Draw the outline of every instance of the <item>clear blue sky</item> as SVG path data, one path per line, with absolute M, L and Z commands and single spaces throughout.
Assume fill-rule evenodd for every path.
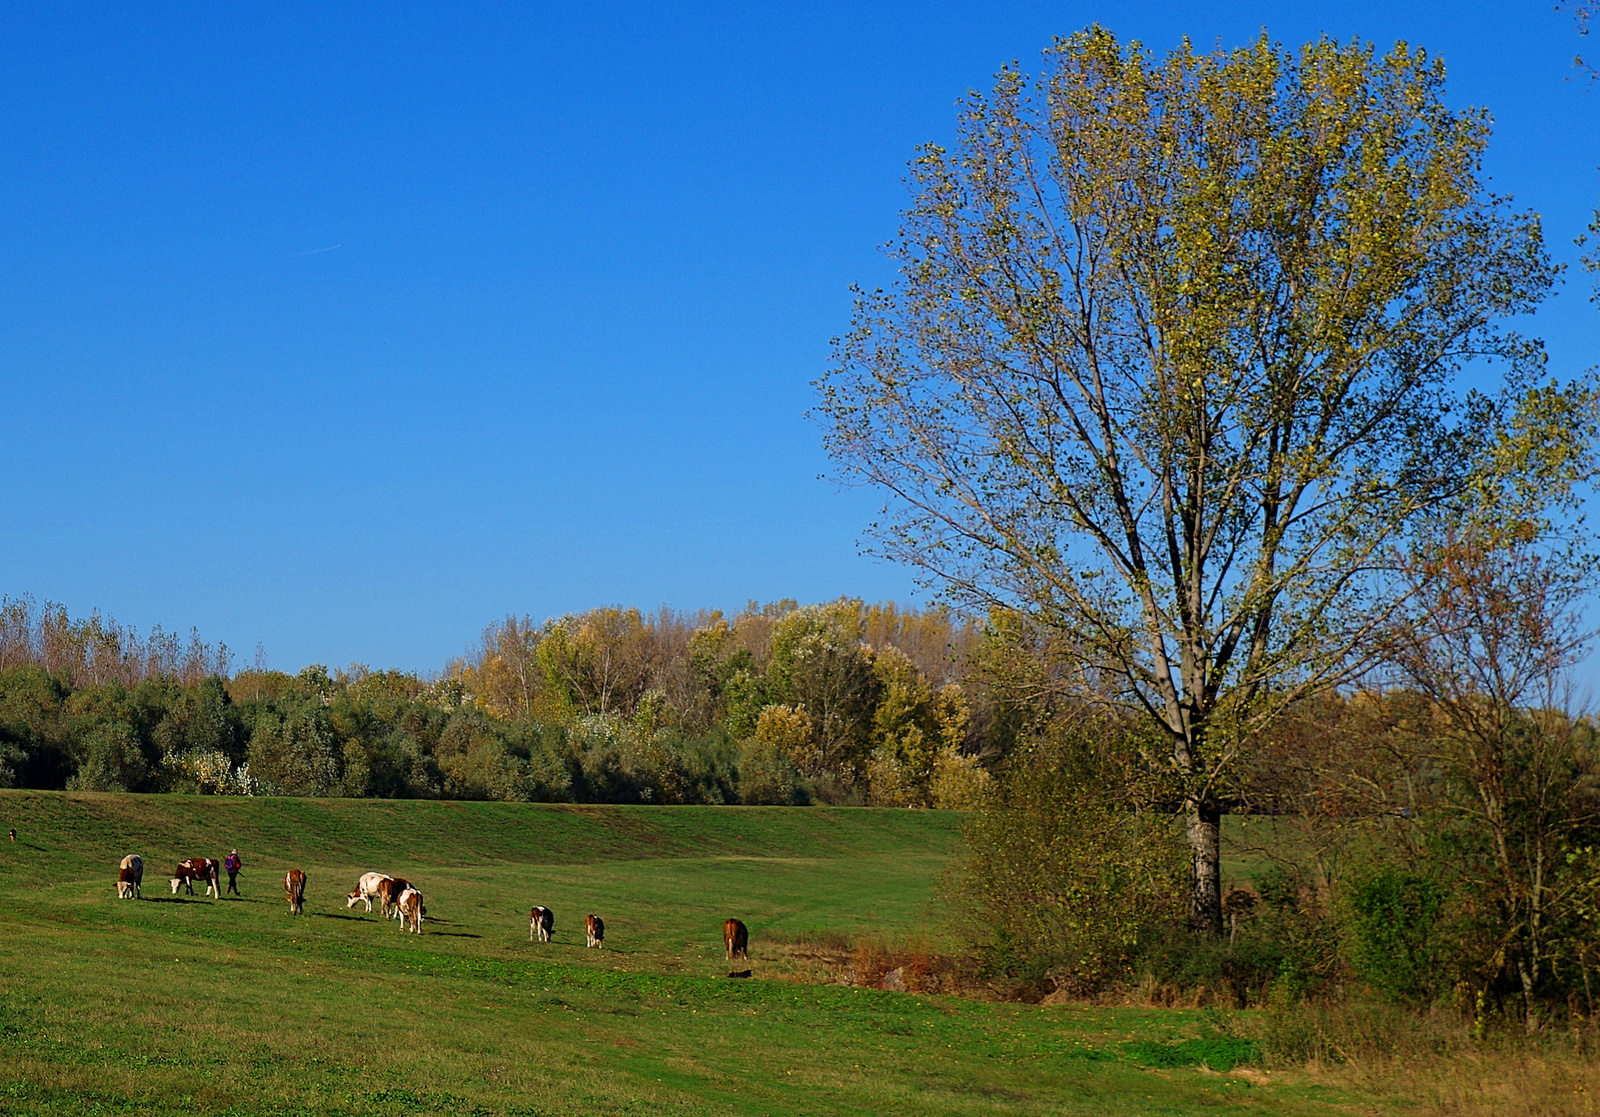
M 1032 66 L 1042 46 L 1095 20 L 1162 51 L 1183 36 L 1237 45 L 1265 28 L 1285 44 L 1327 34 L 1420 44 L 1446 58 L 1454 103 L 1489 106 L 1498 124 L 1487 168 L 1497 187 L 1545 215 L 1548 240 L 1563 259 L 1600 195 L 1600 97 L 1569 66 L 1582 43 L 1570 17 L 1535 1 L 1497 4 L 889 4 L 556 6 L 393 3 L 7 4 L 0 48 L 0 382 L 4 383 L 0 590 L 224 640 L 247 662 L 260 641 L 272 666 L 294 671 L 309 662 L 436 669 L 507 611 L 542 617 L 609 603 L 737 608 L 748 598 L 915 597 L 908 573 L 860 556 L 856 541 L 878 502 L 823 482 L 818 430 L 803 418 L 832 337 L 848 323 L 848 284 L 890 280 L 881 252 L 906 201 L 903 168 L 917 143 L 951 137 L 956 99 L 1012 58 Z M 1600 362 L 1600 321 L 1575 282 L 1537 320 L 1560 372 Z

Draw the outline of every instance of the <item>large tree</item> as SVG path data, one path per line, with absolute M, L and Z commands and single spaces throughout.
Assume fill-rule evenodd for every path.
M 913 565 L 963 604 L 1023 609 L 1074 648 L 1086 689 L 1138 712 L 1160 733 L 1193 856 L 1191 911 L 1200 928 L 1221 929 L 1219 829 L 1230 770 L 1263 720 L 1298 697 L 1350 676 L 1405 591 L 1388 561 L 1423 515 L 1471 482 L 1479 437 L 1494 422 L 1494 401 L 1452 390 L 1462 366 L 1493 356 L 1536 369 L 1538 353 L 1500 325 L 1537 304 L 1553 280 L 1536 219 L 1488 193 L 1478 171 L 1490 128 L 1486 113 L 1448 109 L 1441 63 L 1403 44 L 1380 56 L 1368 45 L 1319 41 L 1290 52 L 1263 38 L 1241 50 L 1198 53 L 1186 44 L 1161 59 L 1096 27 L 1054 44 L 1036 81 L 1007 68 L 991 94 L 966 99 L 954 148 L 925 147 L 912 165 L 913 201 L 892 251 L 902 271 L 894 289 L 859 294 L 855 321 L 819 387 L 827 447 L 848 479 L 882 485 L 891 496 L 873 535 L 884 553 Z

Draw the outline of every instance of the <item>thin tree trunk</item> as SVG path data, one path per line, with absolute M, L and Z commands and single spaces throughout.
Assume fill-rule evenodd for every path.
M 1191 797 L 1186 800 L 1186 836 L 1192 857 L 1191 922 L 1196 930 L 1220 936 L 1223 929 L 1220 869 L 1220 824 L 1223 810 L 1214 800 Z

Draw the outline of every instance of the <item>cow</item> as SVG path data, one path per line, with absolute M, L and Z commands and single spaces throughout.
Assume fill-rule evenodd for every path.
M 399 911 L 402 928 L 420 934 L 424 915 L 424 908 L 422 894 L 414 888 L 408 887 L 399 896 L 396 905 Z
M 748 958 L 748 930 L 745 924 L 735 918 L 725 920 L 724 927 L 724 936 L 726 956 L 730 961 L 736 958 Z
M 401 918 L 398 906 L 398 901 L 405 891 L 413 886 L 404 878 L 386 877 L 378 882 L 377 891 L 380 901 L 382 913 L 385 918 Z
M 372 909 L 372 898 L 380 895 L 379 886 L 380 882 L 391 880 L 387 875 L 375 872 L 369 872 L 364 874 L 359 878 L 357 888 L 347 896 L 347 908 L 353 908 L 356 903 L 365 903 L 365 911 L 370 913 Z M 387 905 L 385 905 L 385 914 L 387 914 Z
M 547 908 L 543 906 L 535 906 L 530 910 L 529 941 L 533 941 L 536 932 L 540 942 L 549 942 L 552 934 L 554 924 L 553 913 Z
M 307 876 L 301 869 L 290 869 L 287 873 L 285 879 L 286 898 L 291 914 L 302 915 Z
M 120 863 L 117 890 L 119 898 L 141 898 L 143 862 L 139 855 L 131 854 L 122 859 Z
M 220 865 L 217 860 L 203 857 L 186 859 L 179 863 L 174 874 L 169 880 L 172 893 L 177 894 L 181 888 L 186 889 L 189 895 L 193 895 L 192 881 L 197 879 L 207 882 L 206 895 L 215 895 L 220 901 L 221 893 L 219 883 Z
M 604 924 L 601 918 L 590 913 L 586 918 L 586 944 L 588 948 L 603 948 L 604 932 Z

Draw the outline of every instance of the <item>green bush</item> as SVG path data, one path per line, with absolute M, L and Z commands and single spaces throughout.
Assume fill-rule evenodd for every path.
M 1076 726 L 1037 742 L 1013 763 L 990 799 L 968 827 L 967 857 L 949 883 L 956 902 L 971 917 L 964 921 L 985 974 L 1043 988 L 1089 993 L 1129 977 L 1142 945 L 1184 918 L 1173 898 L 1183 896 L 1187 859 L 1170 816 L 1142 808 L 1125 797 L 1126 784 L 1105 760 L 1105 742 L 1090 735 L 1116 728 Z
M 1397 867 L 1385 867 L 1352 882 L 1347 894 L 1352 965 L 1357 975 L 1375 990 L 1400 1003 L 1426 1003 L 1438 995 L 1437 945 L 1435 931 L 1444 902 L 1444 889 L 1432 878 Z

